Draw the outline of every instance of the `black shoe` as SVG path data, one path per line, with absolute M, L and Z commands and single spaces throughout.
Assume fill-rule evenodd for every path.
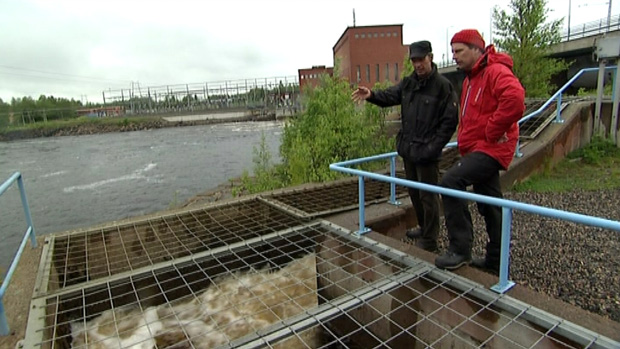
M 497 264 L 489 263 L 488 264 L 486 259 L 481 257 L 479 258 L 473 258 L 471 265 L 477 268 L 493 274 L 497 276 L 499 275 L 499 265 Z
M 422 229 L 418 227 L 419 228 L 412 229 L 408 229 L 406 232 L 406 234 L 407 238 L 412 239 L 418 239 L 422 237 Z
M 430 252 L 435 253 L 439 252 L 436 241 L 435 243 L 430 243 L 422 240 L 418 240 L 417 242 L 416 240 L 415 246 L 422 249 Z
M 450 251 L 447 252 L 440 256 L 435 259 L 435 264 L 438 268 L 443 269 L 454 270 L 471 263 L 471 256 L 460 255 Z

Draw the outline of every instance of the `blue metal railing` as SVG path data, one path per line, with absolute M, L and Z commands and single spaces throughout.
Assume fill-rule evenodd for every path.
M 502 207 L 502 225 L 499 282 L 490 288 L 499 293 L 504 293 L 514 286 L 514 282 L 508 280 L 510 244 L 512 220 L 512 209 L 540 215 L 613 230 L 620 232 L 620 222 L 566 211 L 558 210 L 510 200 L 497 198 L 445 188 L 438 186 L 397 178 L 392 170 L 390 176 L 349 168 L 348 166 L 360 164 L 365 162 L 390 158 L 392 163 L 395 163 L 396 152 L 336 163 L 330 165 L 330 170 L 346 173 L 359 176 L 359 230 L 355 233 L 363 234 L 371 230 L 365 226 L 364 178 L 368 178 L 391 183 L 392 188 L 390 201 L 394 201 L 394 185 L 399 185 L 420 190 L 423 190 L 440 194 Z
M 554 122 L 559 123 L 563 122 L 561 115 L 562 93 L 584 74 L 584 73 L 589 72 L 597 71 L 600 69 L 597 67 L 595 68 L 586 68 L 582 69 L 577 73 L 568 81 L 545 102 L 540 108 L 533 112 L 525 116 L 518 121 L 519 126 L 520 126 L 527 121 L 543 112 L 553 101 L 557 99 L 556 116 Z M 618 71 L 617 66 L 606 66 L 604 70 L 615 70 L 616 74 L 615 79 L 619 78 L 618 77 Z M 515 155 L 519 157 L 523 155 L 522 154 L 519 149 L 519 140 L 517 140 L 517 143 Z
M 28 238 L 30 236 L 32 248 L 36 248 L 36 241 L 35 232 L 25 191 L 21 173 L 16 172 L 6 181 L 0 186 L 0 196 L 15 182 L 17 181 L 20 192 L 21 199 L 24 210 L 26 221 L 28 226 L 17 252 L 8 270 L 0 288 L 0 335 L 5 336 L 9 334 L 9 328 L 6 316 L 3 302 L 3 298 L 26 244 Z

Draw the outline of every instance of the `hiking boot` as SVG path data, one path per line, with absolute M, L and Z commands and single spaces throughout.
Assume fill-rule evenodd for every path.
M 438 268 L 443 269 L 454 270 L 471 263 L 471 256 L 460 255 L 455 253 L 451 251 L 447 251 L 447 252 L 440 256 L 435 259 L 435 264 Z
M 498 264 L 488 263 L 486 259 L 481 257 L 477 258 L 473 258 L 472 262 L 471 263 L 472 266 L 482 270 L 493 274 L 497 276 L 499 275 L 499 266 Z
M 423 240 L 418 240 L 417 242 L 416 240 L 415 246 L 419 248 L 430 252 L 435 253 L 439 252 L 437 245 L 437 243 L 435 242 L 430 243 Z
M 406 232 L 406 237 L 413 240 L 414 239 L 418 239 L 422 237 L 422 230 L 419 226 L 418 228 L 410 229 L 409 228 Z

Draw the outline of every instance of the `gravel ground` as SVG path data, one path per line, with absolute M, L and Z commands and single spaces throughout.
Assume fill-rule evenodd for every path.
M 513 214 L 510 279 L 522 285 L 614 320 L 620 322 L 620 233 L 612 230 L 587 226 L 532 214 L 516 211 Z M 577 190 L 566 193 L 505 193 L 505 198 L 531 204 L 620 221 L 620 189 L 613 190 L 589 191 Z M 487 237 L 483 220 L 473 203 L 470 207 L 475 230 L 473 255 L 483 256 Z M 439 245 L 442 250 L 447 247 L 447 237 L 442 221 Z

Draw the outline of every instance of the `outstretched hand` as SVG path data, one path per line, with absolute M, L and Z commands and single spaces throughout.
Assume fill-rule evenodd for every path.
M 362 86 L 360 86 L 352 93 L 351 97 L 354 102 L 358 103 L 364 100 L 365 100 L 371 96 L 371 90 L 366 87 Z

